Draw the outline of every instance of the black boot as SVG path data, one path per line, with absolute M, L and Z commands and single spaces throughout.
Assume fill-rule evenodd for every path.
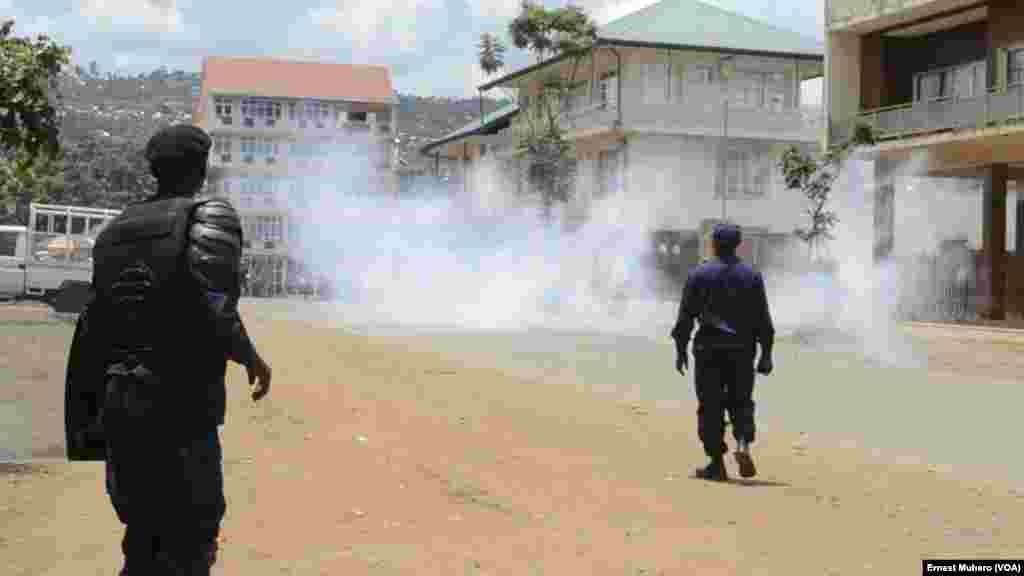
M 723 482 L 728 481 L 728 476 L 723 458 L 720 456 L 712 458 L 711 462 L 705 467 L 696 469 L 696 477 L 700 479 Z
M 745 442 L 740 442 L 737 450 L 734 454 L 734 456 L 738 466 L 740 474 L 743 478 L 750 478 L 756 476 L 756 468 L 749 451 L 749 445 Z

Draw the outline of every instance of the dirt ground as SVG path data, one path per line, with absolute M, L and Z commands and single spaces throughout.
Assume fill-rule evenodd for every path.
M 930 421 L 929 438 L 945 429 L 963 429 L 996 443 L 982 458 L 997 461 L 1020 458 L 1005 430 L 1013 421 L 990 422 L 993 413 L 1018 414 L 1013 402 L 1024 370 L 1024 337 L 1012 333 L 923 326 L 908 328 L 929 355 L 931 370 L 910 372 L 858 366 L 855 361 L 780 342 L 776 374 L 759 386 L 761 440 L 755 446 L 760 474 L 757 480 L 712 484 L 688 478 L 702 458 L 695 432 L 692 383 L 671 372 L 670 348 L 638 343 L 608 345 L 581 337 L 544 340 L 493 335 L 378 335 L 347 332 L 315 321 L 289 321 L 250 305 L 244 310 L 249 330 L 276 372 L 270 398 L 253 405 L 238 367 L 230 369 L 228 422 L 223 430 L 228 507 L 217 574 L 355 574 L 913 574 L 924 557 L 1024 557 L 1020 520 L 1024 515 L 1024 474 L 1015 468 L 994 476 L 958 459 L 961 449 L 950 441 L 934 442 L 937 456 L 923 456 L 910 432 L 907 446 L 886 445 L 876 423 L 888 417 L 874 396 L 859 391 L 907 388 L 909 396 L 892 395 L 900 414 L 891 426 L 909 430 Z M 63 370 L 72 328 L 36 308 L 4 307 L 0 313 L 0 418 L 6 418 L 7 445 L 27 446 L 37 458 L 32 465 L 0 465 L 0 575 L 116 574 L 121 530 L 103 491 L 101 466 L 45 461 L 63 455 Z M 936 398 L 962 408 L 953 419 L 917 399 L 916 387 L 938 390 Z M 826 369 L 855 383 L 838 389 L 814 379 Z M 967 410 L 956 394 L 981 395 L 990 406 Z M 844 417 L 863 408 L 868 418 Z M 831 402 L 823 416 L 814 406 Z

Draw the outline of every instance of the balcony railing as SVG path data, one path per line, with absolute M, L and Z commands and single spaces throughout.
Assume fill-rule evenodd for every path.
M 727 136 L 806 141 L 814 141 L 821 138 L 824 114 L 822 108 L 794 108 L 774 109 L 759 107 L 742 107 L 732 103 L 726 104 L 719 98 L 703 97 L 680 103 L 627 106 L 624 111 L 623 123 L 626 127 L 719 136 L 726 130 Z
M 617 108 L 613 105 L 608 105 L 603 102 L 596 102 L 570 108 L 562 113 L 560 119 L 560 125 L 563 129 L 583 131 L 612 126 L 617 118 Z
M 839 142 L 849 137 L 855 124 L 860 123 L 873 127 L 878 138 L 885 139 L 903 138 L 944 131 L 985 128 L 1024 120 L 1024 85 L 1016 85 L 1005 89 L 990 91 L 984 95 L 972 98 L 949 98 L 889 107 L 863 112 L 854 119 L 834 125 L 831 138 L 833 142 Z

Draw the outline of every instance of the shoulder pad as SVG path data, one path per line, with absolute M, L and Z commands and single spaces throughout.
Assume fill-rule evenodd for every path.
M 213 226 L 228 231 L 234 231 L 241 232 L 241 223 L 238 214 L 229 202 L 223 199 L 212 199 L 203 201 L 197 204 L 194 211 L 193 216 L 195 222 Z

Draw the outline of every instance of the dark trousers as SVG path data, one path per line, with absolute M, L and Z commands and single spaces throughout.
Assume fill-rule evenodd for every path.
M 698 434 L 708 457 L 719 457 L 729 450 L 724 440 L 725 412 L 729 413 L 733 436 L 738 442 L 742 440 L 752 443 L 755 438 L 754 405 L 752 398 L 754 382 L 754 366 L 755 352 L 753 348 L 710 348 L 695 343 L 694 348 L 695 368 L 694 372 L 696 392 L 698 403 Z
M 222 455 L 218 433 L 216 429 L 191 441 L 146 443 L 126 435 L 110 440 L 107 464 L 107 490 L 119 519 L 126 527 L 122 545 L 125 562 L 121 574 L 131 576 L 208 576 L 216 558 L 217 538 L 226 507 L 223 490 Z

